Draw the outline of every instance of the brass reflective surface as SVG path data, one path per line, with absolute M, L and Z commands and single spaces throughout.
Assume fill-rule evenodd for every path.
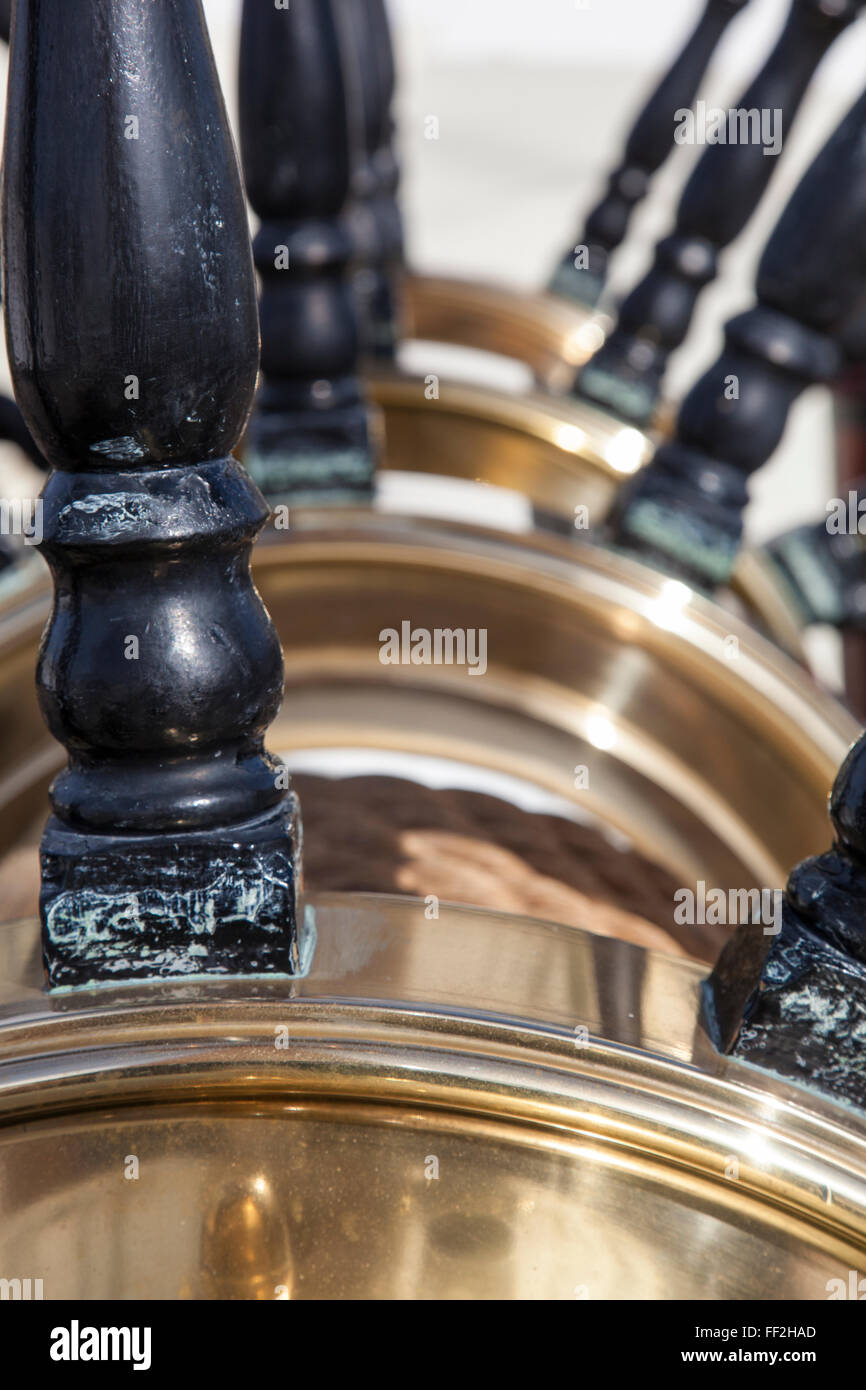
M 604 341 L 602 321 L 588 308 L 548 293 L 522 291 L 468 279 L 412 274 L 404 278 L 403 285 L 406 336 L 419 340 L 449 343 L 515 358 L 528 364 L 541 384 L 551 391 L 567 391 L 575 372 Z
M 296 512 L 293 533 L 275 533 L 256 551 L 256 580 L 286 646 L 286 698 L 271 739 L 280 750 L 364 748 L 437 756 L 519 777 L 625 833 L 640 850 L 687 884 L 701 878 L 724 887 L 782 886 L 790 866 L 827 844 L 826 798 L 835 770 L 858 729 L 837 703 L 819 692 L 792 662 L 734 618 L 677 583 L 601 549 L 537 536 L 525 545 L 471 528 L 443 527 L 360 511 L 335 514 Z M 414 628 L 477 628 L 487 632 L 487 671 L 479 677 L 456 665 L 382 665 L 380 633 L 409 621 Z M 575 768 L 588 769 L 588 785 L 575 786 Z
M 485 483 L 519 492 L 537 508 L 572 524 L 578 504 L 588 509 L 592 526 L 601 524 L 622 482 L 648 462 L 654 449 L 647 435 L 582 402 L 528 394 L 516 395 L 490 387 L 442 378 L 437 399 L 427 399 L 425 379 L 380 369 L 368 379 L 371 396 L 384 413 L 386 446 L 382 462 L 384 468 Z
M 0 1277 L 43 1279 L 45 1298 L 573 1298 L 827 1299 L 829 1282 L 861 1268 L 866 1250 L 866 1127 L 862 1118 L 713 1053 L 698 1022 L 699 968 L 574 929 L 444 906 L 432 922 L 419 901 L 331 895 L 313 901 L 319 945 L 305 980 L 199 981 L 47 996 L 41 986 L 35 923 L 0 926 Z
M 585 508 L 590 532 L 602 525 L 623 482 L 650 461 L 654 447 L 651 436 L 621 422 L 608 413 L 572 399 L 525 394 L 517 396 L 486 386 L 442 378 L 437 400 L 427 399 L 425 379 L 376 367 L 367 380 L 372 398 L 384 414 L 385 447 L 381 461 L 383 469 L 472 481 L 511 490 L 525 496 L 536 510 L 573 527 L 577 508 Z M 743 606 L 784 650 L 805 663 L 799 616 L 758 554 L 742 550 L 730 587 Z M 669 432 L 674 420 L 668 412 L 662 433 Z
M 781 887 L 792 865 L 827 844 L 826 798 L 833 776 L 858 728 L 835 702 L 819 692 L 794 664 L 727 613 L 654 572 L 592 546 L 536 536 L 530 540 L 360 510 L 293 513 L 293 531 L 270 530 L 254 556 L 257 583 L 279 631 L 286 652 L 286 697 L 268 741 L 289 760 L 303 752 L 312 771 L 317 751 L 366 750 L 373 771 L 378 754 L 445 759 L 481 776 L 506 774 L 626 835 L 638 850 L 690 885 L 701 879 L 720 888 Z M 51 586 L 42 570 L 31 588 L 8 599 L 0 619 L 0 853 L 12 850 L 28 821 L 45 807 L 47 783 L 62 762 L 62 752 L 46 732 L 37 709 L 33 673 Z M 420 629 L 481 629 L 486 633 L 487 671 L 473 677 L 463 665 L 382 664 L 380 633 L 408 622 Z
M 803 643 L 803 623 L 801 613 L 773 566 L 759 549 L 744 548 L 740 551 L 731 583 L 731 590 L 743 604 L 747 613 L 755 619 L 777 644 L 805 665 L 806 659 Z

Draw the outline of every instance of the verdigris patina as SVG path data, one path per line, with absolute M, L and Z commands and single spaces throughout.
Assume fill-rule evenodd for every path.
M 837 775 L 829 807 L 836 839 L 832 849 L 799 865 L 790 875 L 782 911 L 781 930 L 768 936 L 758 926 L 742 925 L 725 948 L 705 987 L 705 1014 L 716 1046 L 736 1057 L 813 1086 L 862 1109 L 866 1109 L 866 735 L 855 744 Z
M 53 813 L 43 839 L 41 908 L 45 962 L 52 987 L 136 978 L 297 970 L 301 958 L 297 914 L 297 809 L 281 764 L 264 750 L 263 737 L 283 698 L 281 644 L 250 578 L 251 544 L 269 515 L 264 499 L 231 455 L 249 413 L 258 368 L 258 325 L 245 202 L 199 0 L 91 0 L 85 11 L 60 0 L 23 0 L 17 5 L 11 52 L 3 214 L 5 312 L 13 378 L 24 417 L 52 470 L 43 493 L 43 553 L 54 575 L 55 601 L 40 653 L 37 679 L 43 716 L 70 756 L 52 789 Z

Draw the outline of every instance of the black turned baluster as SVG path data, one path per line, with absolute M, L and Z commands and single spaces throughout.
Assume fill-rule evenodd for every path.
M 28 429 L 20 412 L 14 402 L 4 395 L 0 395 L 0 440 L 5 440 L 15 444 L 42 471 L 46 471 L 46 464 Z
M 44 489 L 44 551 L 55 580 L 55 605 L 41 648 L 37 679 L 41 709 L 52 732 L 69 750 L 69 764 L 51 788 L 54 813 L 43 835 L 41 912 L 48 979 L 55 986 L 140 977 L 298 970 L 294 806 L 280 766 L 263 748 L 263 736 L 282 699 L 281 645 L 249 576 L 250 545 L 268 515 L 263 498 L 231 455 L 249 410 L 258 365 L 256 306 L 244 199 L 199 0 L 87 0 L 18 0 L 11 52 L 3 195 L 4 300 L 13 381 L 26 420 L 53 470 Z
M 262 383 L 246 438 L 245 463 L 268 497 L 305 501 L 356 500 L 370 492 L 374 464 L 367 415 L 355 369 L 358 346 L 356 316 L 347 269 L 353 246 L 343 212 L 350 180 L 348 114 L 332 0 L 293 0 L 287 10 L 259 0 L 244 0 L 241 39 L 240 72 L 241 149 L 248 196 L 262 223 L 254 241 L 254 258 L 261 277 Z
M 742 925 L 724 949 L 705 989 L 705 1016 L 716 1046 L 740 1059 L 816 1087 L 840 1100 L 866 1109 L 866 815 L 866 735 L 855 744 L 838 773 L 829 804 L 835 839 L 832 849 L 799 865 L 790 875 L 780 911 L 760 925 Z
M 578 375 L 574 390 L 577 395 L 604 406 L 634 425 L 647 426 L 656 411 L 670 354 L 685 340 L 700 292 L 716 275 L 720 251 L 739 234 L 756 208 L 776 167 L 776 159 L 817 65 L 839 33 L 849 25 L 864 3 L 858 0 L 793 0 L 787 23 L 773 52 L 735 108 L 738 121 L 725 124 L 724 133 L 738 138 L 729 143 L 709 144 L 685 187 L 678 210 L 674 232 L 657 245 L 653 267 L 621 305 L 616 329 Z
M 346 66 L 357 138 L 352 179 L 352 199 L 347 213 L 358 269 L 353 277 L 363 352 L 386 361 L 394 358 L 400 335 L 398 312 L 404 245 L 402 220 L 396 196 L 400 174 L 393 143 L 394 127 L 392 113 L 395 85 L 395 71 L 389 21 L 384 0 L 341 0 L 339 15 L 347 61 Z
M 675 142 L 675 112 L 691 107 L 700 82 L 719 41 L 731 20 L 742 10 L 749 0 L 709 0 L 693 33 L 642 110 L 628 138 L 622 161 L 610 176 L 605 196 L 589 215 L 582 232 L 563 257 L 551 280 L 550 290 L 590 306 L 596 305 L 604 287 L 610 255 L 623 242 L 634 207 L 645 197 L 651 175 L 661 166 Z
M 832 380 L 842 364 L 841 340 L 849 320 L 863 308 L 866 293 L 866 97 L 864 93 L 815 160 L 789 202 L 762 256 L 757 277 L 757 306 L 726 324 L 724 352 L 686 396 L 678 417 L 675 438 L 660 447 L 648 467 L 623 490 L 612 516 L 613 540 L 699 586 L 712 587 L 728 580 L 740 541 L 749 475 L 771 456 L 782 435 L 791 404 L 810 383 Z

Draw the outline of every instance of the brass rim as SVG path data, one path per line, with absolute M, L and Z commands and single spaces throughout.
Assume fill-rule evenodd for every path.
M 654 447 L 650 437 L 583 403 L 539 395 L 515 396 L 473 383 L 442 381 L 438 400 L 427 400 L 425 380 L 378 369 L 368 379 L 373 400 L 383 413 L 385 447 L 381 463 L 384 469 L 449 477 L 508 489 L 526 497 L 535 509 L 573 525 L 577 507 L 585 507 L 592 527 L 606 516 L 623 481 L 648 463 Z M 758 553 L 743 549 L 730 587 L 752 616 L 788 654 L 805 666 L 800 619 L 765 568 Z
M 376 1207 L 370 1156 L 390 1154 L 390 1199 L 398 1259 L 394 1274 L 370 1266 L 370 1247 L 349 1247 L 355 1275 L 385 1297 L 391 1277 L 403 1281 L 399 1297 L 462 1292 L 503 1296 L 575 1296 L 558 1283 L 574 1267 L 573 1222 L 584 1234 L 577 1248 L 598 1282 L 589 1297 L 675 1297 L 687 1295 L 698 1270 L 703 1297 L 826 1297 L 827 1274 L 844 1278 L 866 1249 L 866 1128 L 862 1119 L 807 1091 L 714 1054 L 699 1023 L 700 969 L 575 929 L 445 907 L 432 925 L 417 901 L 331 894 L 310 900 L 320 938 L 311 974 L 302 980 L 217 981 L 115 988 L 48 997 L 38 986 L 38 930 L 34 922 L 0 928 L 5 997 L 0 1004 L 0 1158 L 21 1183 L 29 1158 L 30 1190 L 20 1191 L 17 1222 L 4 1223 L 3 1252 L 39 1247 L 39 1221 L 57 1205 L 33 1160 L 53 1142 L 66 1164 L 62 1199 L 70 1220 L 86 1219 L 90 1189 L 131 1130 L 154 1155 L 169 1141 L 175 1183 L 188 1186 L 212 1152 L 209 1173 L 219 1152 L 234 1154 L 230 1191 L 247 1203 L 263 1192 L 279 1214 L 292 1205 L 278 1166 L 290 1162 L 293 1134 L 342 1133 L 338 1155 L 293 1165 L 291 1191 L 303 1196 L 307 1221 L 327 1220 L 335 1247 L 360 1200 Z M 463 1160 L 458 1188 L 440 1187 L 460 1251 L 466 1229 L 484 1212 L 513 1245 L 474 1252 L 472 1273 L 461 1263 L 405 1262 L 405 1240 L 430 1239 L 432 1197 L 413 1196 L 433 1141 L 446 1166 Z M 238 1282 L 237 1296 L 259 1296 L 264 1250 L 239 1241 L 231 1226 L 221 1234 L 222 1288 Z M 282 1256 L 288 1268 L 294 1252 L 310 1296 L 333 1275 L 326 1250 L 293 1252 L 290 1230 Z M 50 1268 L 61 1295 L 89 1280 L 75 1243 Z M 627 1238 L 607 1204 L 624 1182 L 632 1196 Z M 164 1231 L 159 1251 L 170 1273 L 183 1263 L 181 1236 Z M 200 1213 L 212 1266 L 218 1193 L 209 1193 Z M 775 1289 L 760 1288 L 769 1252 L 786 1251 Z M 113 1231 L 127 1240 L 129 1197 Z M 680 1228 L 657 1228 L 672 1202 Z M 286 1023 L 290 1045 L 276 1051 L 273 1033 Z M 652 1251 L 643 1247 L 644 1222 L 660 1236 Z M 572 1214 L 567 1231 L 547 1224 L 566 1209 Z M 201 1246 L 193 1244 L 193 1277 L 200 1276 Z M 239 1124 L 246 1148 L 237 1151 L 230 1137 Z M 85 1171 L 69 1171 L 70 1154 L 79 1154 Z M 194 1283 L 185 1296 L 214 1296 Z M 211 1143 L 195 1151 L 204 1125 Z M 706 1240 L 720 1257 L 707 1265 Z
M 700 877 L 729 886 L 758 883 L 779 887 L 792 864 L 824 847 L 827 837 L 826 796 L 837 766 L 857 732 L 855 722 L 778 651 L 722 610 L 640 565 L 585 544 L 576 552 L 566 541 L 496 537 L 475 528 L 442 528 L 359 509 L 351 512 L 297 512 L 293 533 L 272 532 L 254 554 L 257 582 L 287 649 L 287 696 L 271 740 L 277 750 L 364 748 L 448 758 L 518 777 L 625 833 L 642 852 L 687 882 Z M 0 624 L 4 679 L 0 684 L 0 848 L 11 849 L 27 820 L 45 806 L 45 786 L 64 756 L 43 727 L 32 687 L 36 650 L 51 596 L 46 572 L 29 589 L 7 599 Z M 382 666 L 378 633 L 408 618 L 424 627 L 478 625 L 489 631 L 489 670 L 481 681 L 454 666 Z M 578 763 L 597 768 L 597 785 L 575 789 L 573 771 Z
M 551 294 L 527 292 L 462 278 L 409 274 L 403 281 L 407 336 L 418 340 L 445 342 L 491 352 L 526 362 L 540 381 L 553 391 L 567 390 L 576 369 L 599 347 L 604 337 L 604 321 L 587 308 Z

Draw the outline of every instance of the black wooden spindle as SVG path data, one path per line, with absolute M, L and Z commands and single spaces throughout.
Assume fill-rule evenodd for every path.
M 397 199 L 400 171 L 394 147 L 394 123 L 392 113 L 395 85 L 395 70 L 389 20 L 384 0 L 341 0 L 339 15 L 346 58 L 347 76 L 357 136 L 348 217 L 358 269 L 354 281 L 363 351 L 373 357 L 392 361 L 399 339 L 399 295 L 404 253 L 403 223 Z
M 621 305 L 615 330 L 577 376 L 575 394 L 608 408 L 633 425 L 647 426 L 655 415 L 670 354 L 685 340 L 701 290 L 716 276 L 720 251 L 739 234 L 755 210 L 776 167 L 776 160 L 816 67 L 835 38 L 853 21 L 864 0 L 792 0 L 789 16 L 779 40 L 768 59 L 734 109 L 742 115 L 743 142 L 709 144 L 686 185 L 678 210 L 674 231 L 658 244 L 652 268 Z
M 287 10 L 258 0 L 244 0 L 240 62 L 240 120 L 242 159 L 249 199 L 261 222 L 254 240 L 254 257 L 261 279 L 262 382 L 246 440 L 245 463 L 268 498 L 337 501 L 367 495 L 372 483 L 373 458 L 367 413 L 356 372 L 358 341 L 356 314 L 347 270 L 353 246 L 343 211 L 351 183 L 347 102 L 332 0 L 294 0 Z
M 645 197 L 651 175 L 661 166 L 674 144 L 675 112 L 691 107 L 699 85 L 715 49 L 730 21 L 742 10 L 749 0 L 708 0 L 697 26 L 642 110 L 629 135 L 621 162 L 611 174 L 605 195 L 589 215 L 584 227 L 559 264 L 550 283 L 551 291 L 590 306 L 597 304 L 606 280 L 610 255 L 623 242 L 634 207 Z
M 8 44 L 10 36 L 12 4 L 12 0 L 0 0 L 0 40 Z
M 613 540 L 708 589 L 728 580 L 740 541 L 749 475 L 769 458 L 781 438 L 791 404 L 809 384 L 833 379 L 843 361 L 841 342 L 848 323 L 866 301 L 866 244 L 862 232 L 866 218 L 866 98 L 865 92 L 816 158 L 790 200 L 762 256 L 757 277 L 757 306 L 727 323 L 724 352 L 689 392 L 680 409 L 674 438 L 661 446 L 646 469 L 624 489 L 612 513 Z
M 13 379 L 23 414 L 53 470 L 44 488 L 44 552 L 53 573 L 56 603 L 42 644 L 37 678 L 42 712 L 70 759 L 51 789 L 54 812 L 43 835 L 41 911 L 48 980 L 55 986 L 139 977 L 297 970 L 294 798 L 284 788 L 284 770 L 263 749 L 263 736 L 282 699 L 282 660 L 278 638 L 251 581 L 250 546 L 268 514 L 263 498 L 231 455 L 249 411 L 257 369 L 256 303 L 244 199 L 199 0 L 87 0 L 18 0 L 11 51 L 3 194 L 4 301 Z
M 837 775 L 829 805 L 835 840 L 832 849 L 797 866 L 789 877 L 780 911 L 770 923 L 741 924 L 723 951 L 705 990 L 705 1011 L 709 1030 L 717 1046 L 738 1058 L 816 1087 L 838 1099 L 866 1109 L 866 826 L 866 739 L 864 735 L 853 747 Z

